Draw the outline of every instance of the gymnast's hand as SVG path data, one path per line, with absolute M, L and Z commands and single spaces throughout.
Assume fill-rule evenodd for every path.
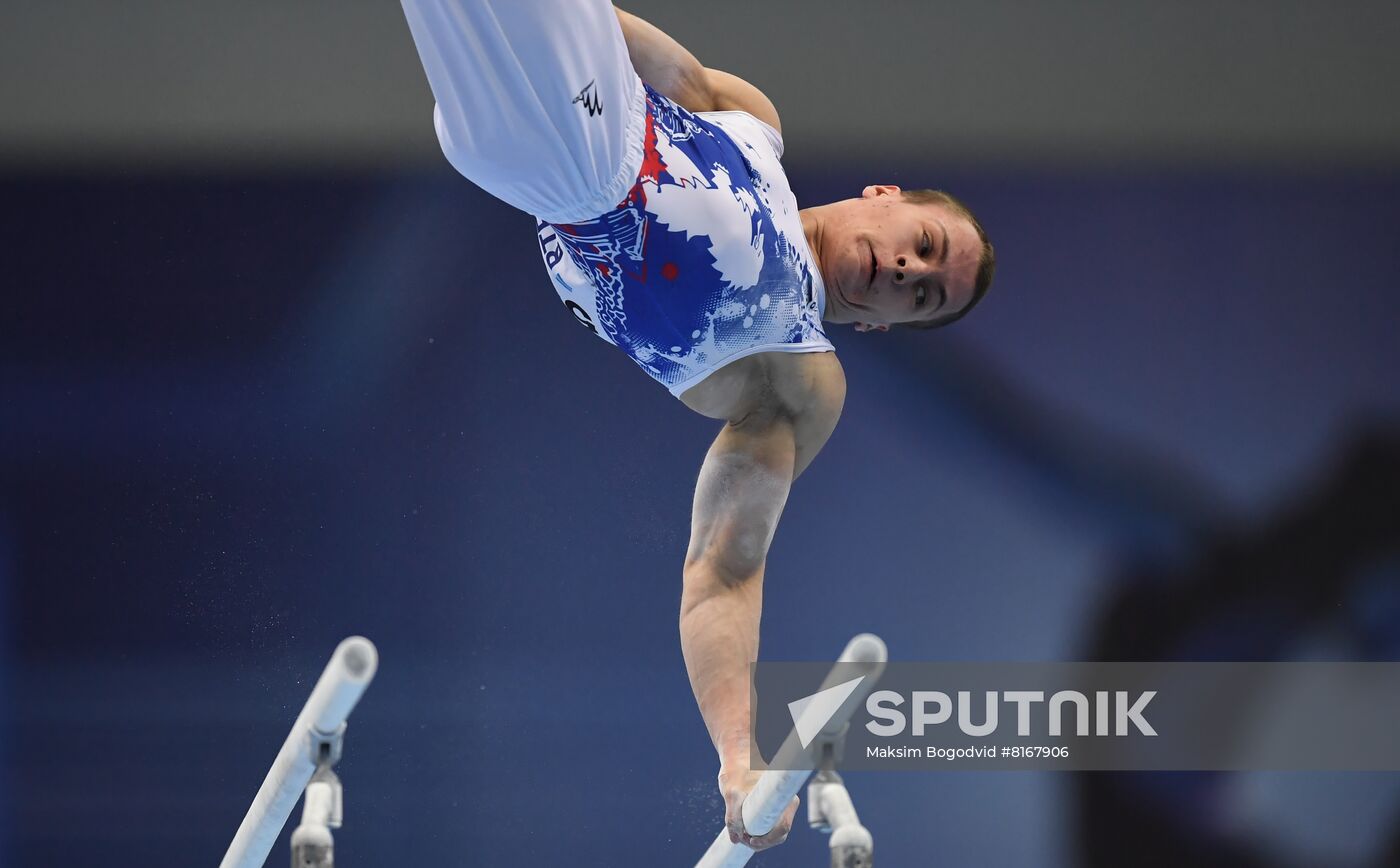
M 789 834 L 800 799 L 795 796 L 774 828 L 762 836 L 751 836 L 745 831 L 742 816 L 742 806 L 744 799 L 757 783 L 760 772 L 744 768 L 722 767 L 718 777 L 719 789 L 726 806 L 725 822 L 731 842 L 744 844 L 757 852 L 783 843 Z

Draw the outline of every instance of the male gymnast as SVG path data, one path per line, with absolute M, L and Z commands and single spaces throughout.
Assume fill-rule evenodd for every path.
M 796 798 L 773 830 L 756 837 L 744 830 L 740 806 L 759 775 L 750 765 L 748 665 L 757 659 L 765 558 L 791 485 L 831 435 L 843 406 L 846 379 L 821 323 L 852 323 L 858 331 L 883 331 L 896 324 L 929 329 L 963 317 L 988 289 L 995 266 L 993 247 L 968 209 L 946 193 L 873 184 L 851 199 L 799 210 L 782 168 L 783 143 L 777 109 L 756 87 L 730 74 L 707 68 L 662 31 L 602 0 L 401 0 L 436 102 L 433 123 L 445 156 L 460 173 L 499 199 L 536 217 L 540 247 L 554 287 L 571 314 L 594 334 L 622 350 L 690 409 L 724 423 L 699 472 L 683 578 L 679 633 L 690 682 L 720 762 L 719 780 L 730 838 L 758 850 L 783 842 L 791 828 Z

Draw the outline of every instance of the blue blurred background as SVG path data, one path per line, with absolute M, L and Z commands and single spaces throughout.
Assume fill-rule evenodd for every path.
M 343 864 L 689 865 L 721 819 L 713 753 L 686 682 L 675 625 L 694 476 L 716 425 L 689 412 L 561 309 L 540 264 L 531 221 L 453 175 L 432 144 L 429 95 L 397 7 L 383 3 L 252 4 L 211 14 L 148 1 L 117 14 L 94 2 L 23 6 L 0 43 L 2 308 L 0 325 L 0 864 L 23 866 L 215 864 L 320 669 L 341 637 L 361 632 L 380 646 L 381 671 L 351 723 L 344 762 L 347 825 L 335 836 Z M 1380 4 L 1020 6 L 1007 0 L 983 5 L 873 3 L 857 22 L 848 6 L 770 3 L 749 12 L 739 37 L 721 25 L 739 6 L 634 5 L 707 61 L 758 82 L 783 112 L 791 180 L 802 205 L 853 196 L 868 182 L 946 188 L 972 205 L 1000 252 L 996 285 L 977 313 L 948 331 L 861 335 L 832 327 L 851 387 L 843 421 L 821 457 L 796 485 L 769 559 L 762 652 L 765 659 L 831 659 L 854 632 L 873 630 L 903 660 L 1396 659 L 1400 649 L 1400 245 L 1400 119 L 1391 99 L 1400 12 Z M 848 776 L 883 866 L 1400 866 L 1400 782 L 1395 775 L 948 773 Z M 756 865 L 825 865 L 825 839 L 802 828 Z

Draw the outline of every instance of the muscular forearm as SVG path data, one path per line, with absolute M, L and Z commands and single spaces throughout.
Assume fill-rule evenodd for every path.
M 692 518 L 692 537 L 685 564 L 680 624 L 682 648 L 695 697 L 723 767 L 747 768 L 749 759 L 750 701 L 749 665 L 757 660 L 763 583 L 767 552 L 789 492 L 795 451 L 792 422 L 773 413 L 757 411 L 741 422 L 726 425 L 707 456 L 698 478 Z
M 617 8 L 617 14 L 633 66 L 641 78 L 662 94 L 684 106 L 704 102 L 707 89 L 705 70 L 702 64 L 686 49 L 664 32 L 644 20 Z
M 682 649 L 693 693 L 723 768 L 748 768 L 750 737 L 750 690 L 749 665 L 757 660 L 762 590 L 761 576 L 736 585 L 726 585 L 702 568 L 688 570 L 683 592 L 680 628 Z

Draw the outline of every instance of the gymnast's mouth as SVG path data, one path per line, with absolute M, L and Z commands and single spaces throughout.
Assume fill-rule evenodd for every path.
M 867 291 L 871 289 L 876 278 L 878 270 L 878 265 L 872 246 L 870 249 L 870 270 Z

